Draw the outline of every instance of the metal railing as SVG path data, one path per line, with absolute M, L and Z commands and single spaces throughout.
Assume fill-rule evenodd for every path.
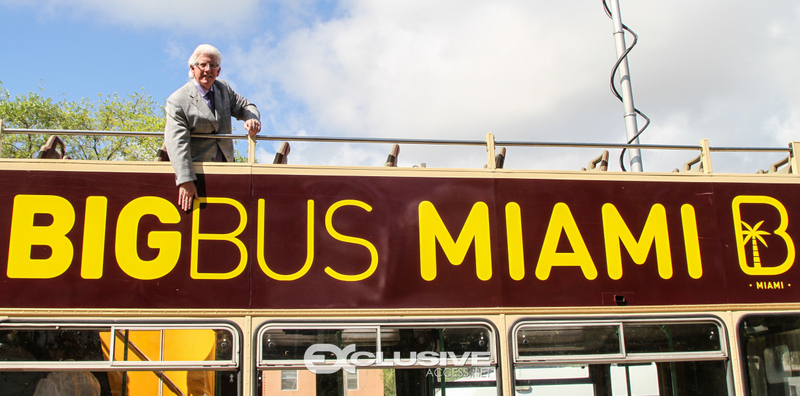
M 682 168 L 673 170 L 676 172 L 689 172 L 712 173 L 711 152 L 770 152 L 785 153 L 786 157 L 771 165 L 768 170 L 763 170 L 756 173 L 767 173 L 800 174 L 800 165 L 799 158 L 800 142 L 790 142 L 786 148 L 770 147 L 710 147 L 707 139 L 702 139 L 699 145 L 635 144 L 518 141 L 495 140 L 494 134 L 488 133 L 485 140 L 422 139 L 400 138 L 329 137 L 325 136 L 282 136 L 278 135 L 264 136 L 258 135 L 252 138 L 245 134 L 226 134 L 222 135 L 210 134 L 196 135 L 192 138 L 202 138 L 248 140 L 248 163 L 255 164 L 255 149 L 257 141 L 314 142 L 385 144 L 484 146 L 487 152 L 487 163 L 484 167 L 491 170 L 502 167 L 502 161 L 497 161 L 496 147 L 567 148 L 627 149 L 647 149 L 693 151 L 698 153 L 697 156 L 683 164 Z M 128 137 L 163 137 L 163 132 L 106 131 L 43 129 L 3 128 L 0 118 L 0 145 L 2 145 L 4 135 L 13 134 L 45 134 L 67 136 L 105 136 Z M 590 160 L 590 170 L 596 166 Z

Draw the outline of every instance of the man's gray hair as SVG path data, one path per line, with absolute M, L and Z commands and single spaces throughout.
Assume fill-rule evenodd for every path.
M 207 55 L 213 58 L 217 64 L 221 64 L 221 54 L 219 50 L 215 47 L 209 44 L 200 44 L 194 51 L 188 61 L 188 65 L 190 66 L 189 73 L 190 79 L 194 78 L 191 68 L 197 61 L 197 58 L 202 55 Z

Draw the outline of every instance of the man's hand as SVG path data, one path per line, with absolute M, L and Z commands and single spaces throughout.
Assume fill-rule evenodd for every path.
M 247 132 L 248 132 L 249 136 L 253 137 L 258 133 L 259 133 L 261 129 L 261 125 L 259 120 L 254 119 L 250 119 L 246 121 L 245 120 L 244 127 Z
M 192 203 L 194 198 L 199 198 L 196 187 L 193 181 L 183 182 L 179 187 L 179 193 L 178 204 L 180 205 L 181 209 L 188 212 L 192 209 Z

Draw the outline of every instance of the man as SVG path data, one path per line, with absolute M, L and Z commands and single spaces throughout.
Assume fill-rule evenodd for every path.
M 244 127 L 250 136 L 255 136 L 261 129 L 260 114 L 256 106 L 237 93 L 223 80 L 216 79 L 220 73 L 221 54 L 215 47 L 202 43 L 194 52 L 188 61 L 190 81 L 167 98 L 166 109 L 165 143 L 170 160 L 176 175 L 176 184 L 179 190 L 178 204 L 185 211 L 191 210 L 193 198 L 199 198 L 194 181 L 197 179 L 191 162 L 200 161 L 234 162 L 233 140 L 227 139 L 189 138 L 193 134 L 232 134 L 231 116 L 244 121 Z

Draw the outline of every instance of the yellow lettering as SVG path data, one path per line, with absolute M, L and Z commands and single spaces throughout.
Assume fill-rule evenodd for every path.
M 106 217 L 107 219 L 107 198 L 102 196 L 89 196 L 86 201 L 86 208 L 84 224 L 83 246 L 81 264 L 81 277 L 85 279 L 101 279 L 103 272 L 103 267 L 105 247 Z
M 774 290 L 779 290 L 784 289 L 784 283 L 781 281 L 773 281 L 771 282 L 756 282 L 756 285 L 757 289 Z
M 764 196 L 747 196 L 736 196 L 732 202 L 733 221 L 736 234 L 737 249 L 740 267 L 746 275 L 777 275 L 785 273 L 792 267 L 795 257 L 795 248 L 792 238 L 786 231 L 788 224 L 788 214 L 783 204 L 775 198 Z M 784 262 L 776 266 L 763 266 L 760 259 L 759 244 L 766 246 L 766 242 L 761 235 L 770 235 L 768 231 L 759 229 L 764 220 L 752 226 L 742 221 L 740 208 L 742 204 L 762 204 L 771 206 L 777 210 L 780 215 L 780 223 L 777 228 L 772 231 L 774 235 L 782 238 L 786 246 L 787 256 Z M 753 261 L 752 267 L 747 261 L 746 250 L 748 245 L 752 249 Z
M 525 275 L 523 242 L 522 237 L 521 214 L 520 207 L 516 202 L 511 202 L 506 205 L 506 228 L 509 266 L 509 271 L 510 277 L 514 280 L 522 280 Z
M 75 220 L 75 211 L 69 201 L 60 196 L 46 195 L 21 195 L 15 195 L 13 207 L 10 233 L 7 274 L 8 278 L 44 279 L 57 277 L 65 272 L 71 264 L 74 252 L 72 242 L 65 236 L 73 227 Z M 50 257 L 41 259 L 31 259 L 32 247 L 37 246 L 49 246 L 52 251 Z M 34 218 L 36 214 L 49 214 L 53 220 L 51 225 L 38 226 L 34 225 Z
M 655 243 L 658 271 L 662 279 L 671 279 L 673 272 L 671 254 L 666 217 L 666 212 L 663 205 L 657 204 L 653 205 L 646 221 L 639 242 L 635 239 L 616 208 L 613 204 L 605 203 L 602 209 L 604 234 L 608 272 L 611 279 L 620 279 L 622 275 L 622 266 L 620 242 L 625 246 L 635 263 L 641 265 L 645 262 L 651 248 Z
M 684 204 L 681 208 L 681 215 L 685 249 L 689 276 L 694 279 L 698 279 L 702 277 L 703 272 L 700 251 L 696 217 L 694 208 L 688 204 Z
M 229 198 L 213 197 L 202 197 L 194 201 L 192 231 L 191 263 L 190 276 L 194 279 L 212 279 L 221 280 L 234 278 L 242 273 L 246 267 L 248 256 L 247 250 L 243 242 L 237 238 L 246 227 L 247 219 L 247 214 L 245 209 L 238 201 Z M 235 269 L 226 273 L 212 273 L 206 272 L 202 273 L 198 271 L 198 261 L 199 241 L 204 240 L 227 241 L 232 243 L 239 249 L 240 257 L 240 261 Z M 200 213 L 200 205 L 204 203 L 211 204 L 224 204 L 233 206 L 238 211 L 240 218 L 238 227 L 232 232 L 219 234 L 199 233 Z
M 180 220 L 180 215 L 174 205 L 161 197 L 146 196 L 135 199 L 127 204 L 120 212 L 117 224 L 116 235 L 116 247 L 115 252 L 118 265 L 126 274 L 136 279 L 149 280 L 160 278 L 169 273 L 176 265 L 180 256 L 181 240 L 181 233 L 177 231 L 151 231 L 147 238 L 147 245 L 152 249 L 159 249 L 159 254 L 152 260 L 142 260 L 137 252 L 138 238 L 138 228 L 141 218 L 146 215 L 155 215 L 162 224 L 177 224 Z
M 564 203 L 559 202 L 554 207 L 548 226 L 535 272 L 537 278 L 541 280 L 548 279 L 553 267 L 570 266 L 576 266 L 580 267 L 586 279 L 593 280 L 597 278 L 597 270 L 580 232 L 568 206 Z M 556 252 L 562 231 L 563 230 L 572 248 L 573 252 Z
M 265 234 L 264 230 L 265 222 L 265 203 L 264 199 L 258 199 L 258 206 L 257 244 L 257 259 L 260 267 L 265 274 L 273 279 L 281 281 L 290 281 L 298 279 L 308 272 L 314 260 L 314 200 L 309 200 L 307 206 L 307 258 L 302 268 L 293 274 L 282 275 L 275 272 L 269 268 L 264 257 Z
M 435 280 L 437 274 L 436 261 L 436 241 L 438 240 L 450 263 L 454 265 L 460 265 L 464 260 L 473 240 L 475 241 L 476 268 L 477 275 L 480 280 L 489 280 L 492 275 L 492 267 L 490 233 L 488 206 L 483 202 L 477 202 L 473 206 L 456 241 L 451 236 L 433 204 L 428 201 L 422 201 L 419 206 L 420 267 L 422 279 L 429 281 Z
M 330 267 L 325 267 L 325 272 L 333 278 L 342 281 L 359 281 L 367 278 L 373 274 L 377 268 L 378 262 L 378 256 L 377 251 L 373 244 L 361 238 L 342 235 L 333 228 L 332 219 L 334 212 L 341 207 L 347 205 L 359 207 L 369 212 L 373 209 L 369 205 L 363 202 L 355 200 L 343 200 L 336 203 L 330 207 L 326 214 L 325 223 L 327 231 L 333 238 L 343 242 L 361 245 L 367 248 L 370 253 L 371 261 L 367 270 L 360 274 L 354 275 L 346 275 L 338 273 Z

